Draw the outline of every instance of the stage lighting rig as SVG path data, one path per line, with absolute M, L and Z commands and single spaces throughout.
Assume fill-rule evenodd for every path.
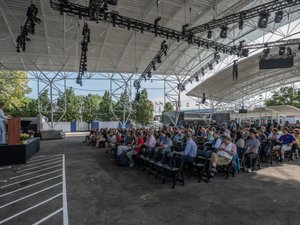
M 287 46 L 298 45 L 300 44 L 300 39 L 291 39 L 287 40 L 281 40 L 270 42 L 256 44 L 246 45 L 242 48 L 245 49 L 262 49 L 266 48 L 281 47 Z
M 83 36 L 83 40 L 81 43 L 82 48 L 81 49 L 81 56 L 80 60 L 78 78 L 77 76 L 76 83 L 79 84 L 81 87 L 82 85 L 82 79 L 84 75 L 84 74 L 87 70 L 87 57 L 88 45 L 90 41 L 90 30 L 87 23 L 85 23 L 82 34 Z
M 274 0 L 258 6 L 257 6 L 247 10 L 229 15 L 219 19 L 215 19 L 210 22 L 197 26 L 193 27 L 185 32 L 190 33 L 194 35 L 200 33 L 207 31 L 211 31 L 212 29 L 219 28 L 225 25 L 235 24 L 239 24 L 239 28 L 241 29 L 244 25 L 244 21 L 252 18 L 259 17 L 261 16 L 261 12 L 266 12 L 270 13 L 280 11 L 287 8 L 295 6 L 300 4 L 299 0 L 292 1 L 282 0 Z
M 221 51 L 223 51 L 227 53 L 231 51 L 232 53 L 237 55 L 237 52 L 233 50 L 231 46 L 226 45 L 210 40 L 205 39 L 194 35 L 189 33 L 190 32 L 185 32 L 185 36 L 183 36 L 182 31 L 179 31 L 165 27 L 159 25 L 160 17 L 155 19 L 154 23 L 150 23 L 123 16 L 117 12 L 113 11 L 111 12 L 100 12 L 98 20 L 101 21 L 111 23 L 115 27 L 117 26 L 121 28 L 131 29 L 136 31 L 145 32 L 149 32 L 161 37 L 178 41 L 184 41 L 197 46 L 205 46 L 208 48 L 213 48 L 217 47 Z M 51 7 L 55 10 L 61 11 L 61 10 L 69 15 L 72 15 L 84 17 L 88 20 L 91 20 L 90 15 L 90 11 L 89 7 L 84 6 L 68 2 L 68 4 L 62 3 L 58 0 L 51 0 Z
M 167 56 L 168 45 L 167 45 L 165 40 L 161 43 L 159 52 L 156 55 L 151 61 L 146 68 L 139 78 L 134 82 L 139 84 L 139 85 L 134 85 L 134 86 L 137 90 L 138 91 L 140 89 L 140 83 L 144 80 L 146 81 L 147 77 L 149 79 L 151 79 L 152 75 L 152 69 L 155 70 L 156 70 L 156 63 L 162 63 L 162 58 L 163 56 Z
M 33 4 L 32 4 L 28 7 L 26 15 L 27 17 L 24 26 L 21 26 L 21 34 L 17 37 L 16 44 L 17 52 L 20 52 L 22 48 L 23 53 L 26 50 L 26 46 L 27 42 L 31 41 L 30 38 L 26 37 L 30 34 L 35 34 L 35 28 L 36 24 L 40 24 L 41 22 L 41 21 L 37 16 L 38 12 L 38 8 Z

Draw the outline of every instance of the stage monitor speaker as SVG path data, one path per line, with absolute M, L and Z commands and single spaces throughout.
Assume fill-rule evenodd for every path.
M 239 109 L 239 113 L 242 114 L 246 114 L 247 113 L 247 109 Z
M 272 69 L 285 68 L 289 68 L 294 66 L 294 57 L 290 56 L 291 57 L 281 58 L 272 58 L 268 59 L 264 58 L 259 61 L 259 69 Z

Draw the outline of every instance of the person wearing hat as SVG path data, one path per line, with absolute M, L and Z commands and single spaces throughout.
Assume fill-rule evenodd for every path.
M 253 163 L 253 159 L 257 158 L 260 145 L 260 141 L 259 140 L 256 136 L 257 135 L 257 131 L 255 128 L 251 128 L 249 131 L 249 138 L 247 142 L 245 147 L 246 151 L 244 153 L 242 159 L 242 163 L 245 163 L 245 168 L 246 172 L 252 172 L 252 170 L 251 168 Z
M 6 131 L 7 133 L 5 123 L 6 120 L 12 118 L 9 116 L 5 116 L 5 115 L 3 111 L 5 107 L 5 104 L 1 102 L 0 105 L 0 144 L 3 145 L 7 144 L 6 135 Z
M 236 156 L 237 151 L 236 146 L 235 144 L 231 142 L 231 138 L 225 135 L 225 136 L 221 137 L 223 138 L 223 142 L 220 147 L 216 153 L 215 152 L 211 153 L 211 167 L 212 175 L 211 173 L 212 177 L 215 172 L 216 174 L 216 167 L 219 166 L 224 165 L 228 165 L 232 160 L 234 156 Z

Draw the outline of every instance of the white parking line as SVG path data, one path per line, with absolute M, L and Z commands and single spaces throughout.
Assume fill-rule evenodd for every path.
M 38 172 L 47 170 L 61 166 L 61 165 L 62 164 L 50 167 L 36 171 L 20 175 L 10 178 L 8 179 L 11 180 L 16 179 L 20 177 L 27 176 L 35 173 L 39 173 Z
M 13 201 L 1 206 L 0 205 L 0 209 L 8 206 L 20 201 L 32 196 L 33 196 L 40 193 L 50 189 L 54 187 L 58 186 L 62 184 L 62 182 L 61 182 L 59 183 L 58 183 L 49 187 L 46 188 L 38 191 L 34 193 L 28 195 Z
M 62 187 L 63 195 L 63 224 L 65 225 L 69 225 L 68 216 L 67 198 L 66 185 L 66 181 L 65 164 L 65 155 L 63 155 L 63 178 L 62 176 L 63 182 L 63 189 Z
M 55 157 L 57 158 L 53 158 L 49 160 L 45 160 L 45 161 L 33 163 L 31 164 L 32 163 L 26 164 L 26 165 L 21 167 L 21 170 L 23 168 L 27 168 L 33 165 L 42 164 L 46 162 L 51 162 L 57 160 L 61 160 L 61 157 Z
M 28 160 L 28 163 L 31 163 L 36 162 L 49 160 L 55 158 L 61 157 L 61 155 L 53 155 L 55 156 L 48 157 L 37 159 L 32 159 Z
M 22 170 L 16 171 L 16 173 L 20 173 L 26 171 L 30 171 L 30 170 L 43 167 L 57 163 L 61 163 L 63 161 L 60 160 L 46 164 L 44 164 L 42 165 L 29 168 L 23 170 L 23 167 Z
M 8 221 L 18 216 L 31 210 L 50 201 L 62 195 L 62 193 L 61 193 L 59 194 L 58 194 L 48 199 L 33 206 L 24 210 L 13 215 L 1 221 L 0 220 L 0 224 L 4 224 L 3 223 Z
M 62 176 L 62 174 L 42 181 L 26 186 L 22 188 L 17 189 L 13 191 L 0 195 L 0 197 L 3 197 L 16 192 L 26 189 L 30 187 L 35 186 L 42 183 L 55 179 Z
M 0 188 L 1 189 L 17 184 L 27 181 L 40 177 L 44 176 L 60 171 L 62 171 L 62 169 L 60 169 L 46 173 L 33 177 L 23 180 L 9 184 L 2 186 Z
M 37 225 L 45 221 L 53 216 L 57 214 L 63 210 L 63 208 L 61 208 L 56 211 L 50 214 L 37 222 L 31 225 Z

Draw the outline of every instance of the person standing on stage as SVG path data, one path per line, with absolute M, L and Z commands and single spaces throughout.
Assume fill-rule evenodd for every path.
M 3 111 L 5 107 L 5 104 L 4 103 L 0 103 L 0 145 L 2 145 L 7 144 L 6 137 L 6 130 L 5 121 L 6 119 L 10 119 L 10 116 L 5 116 Z

